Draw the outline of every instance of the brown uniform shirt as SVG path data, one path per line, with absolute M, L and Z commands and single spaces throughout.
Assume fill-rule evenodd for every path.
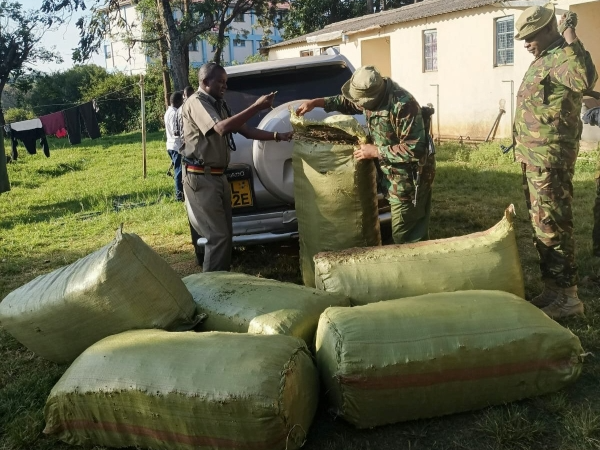
M 215 99 L 200 90 L 186 101 L 182 107 L 181 113 L 183 121 L 184 145 L 181 152 L 184 157 L 203 161 L 204 166 L 219 168 L 225 168 L 230 162 L 230 151 L 226 136 L 221 136 L 213 129 L 217 122 L 228 117 L 225 108 L 220 108 Z

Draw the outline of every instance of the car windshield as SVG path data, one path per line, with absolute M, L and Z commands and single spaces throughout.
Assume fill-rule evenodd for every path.
M 298 67 L 292 71 L 280 71 L 270 74 L 254 74 L 247 76 L 238 76 L 227 79 L 228 89 L 225 95 L 225 99 L 234 114 L 240 112 L 248 107 L 262 95 L 277 91 L 274 101 L 274 107 L 291 101 L 330 96 L 340 94 L 342 85 L 353 75 L 348 67 L 340 66 L 309 67 L 304 69 Z M 247 122 L 249 126 L 256 127 L 270 110 L 264 110 L 254 116 Z

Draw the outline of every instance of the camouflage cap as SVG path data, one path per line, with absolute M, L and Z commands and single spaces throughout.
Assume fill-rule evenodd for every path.
M 351 102 L 363 108 L 367 104 L 371 104 L 378 99 L 380 99 L 385 92 L 386 88 L 386 84 L 384 79 L 375 66 L 363 66 L 356 70 L 348 82 L 342 86 L 342 95 Z
M 552 3 L 548 3 L 542 7 L 543 6 L 533 6 L 526 9 L 522 13 L 516 23 L 517 34 L 515 36 L 515 40 L 523 40 L 539 31 L 550 22 L 555 15 L 555 8 Z

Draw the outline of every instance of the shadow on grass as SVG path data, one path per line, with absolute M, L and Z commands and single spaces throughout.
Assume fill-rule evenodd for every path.
M 111 197 L 103 198 L 91 196 L 40 205 L 34 205 L 22 210 L 8 219 L 0 220 L 0 229 L 9 230 L 22 223 L 32 224 L 44 222 L 75 214 L 77 219 L 86 220 L 94 216 L 109 212 L 115 213 L 123 210 L 154 205 L 169 197 L 168 193 L 161 193 L 157 194 L 154 188 L 149 187 L 148 190 L 137 191 L 122 195 L 115 195 Z
M 74 172 L 83 170 L 85 166 L 82 161 L 67 164 L 65 163 L 60 163 L 55 166 L 43 167 L 36 170 L 38 174 L 47 176 L 52 177 L 58 177 L 70 172 Z

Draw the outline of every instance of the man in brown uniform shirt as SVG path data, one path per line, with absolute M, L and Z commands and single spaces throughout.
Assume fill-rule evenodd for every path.
M 232 115 L 223 98 L 227 87 L 227 75 L 224 68 L 214 63 L 208 63 L 199 68 L 199 88 L 197 93 L 188 98 L 182 107 L 184 138 L 184 147 L 180 150 L 184 158 L 183 181 L 186 207 L 190 223 L 196 232 L 207 239 L 204 254 L 203 271 L 228 271 L 230 267 L 232 243 L 232 212 L 230 187 L 224 172 L 230 162 L 230 153 L 233 142 L 231 134 L 237 132 L 248 139 L 265 140 L 291 140 L 292 133 L 274 133 L 246 126 L 246 122 L 259 111 L 272 107 L 275 94 L 263 95 L 242 112 Z

